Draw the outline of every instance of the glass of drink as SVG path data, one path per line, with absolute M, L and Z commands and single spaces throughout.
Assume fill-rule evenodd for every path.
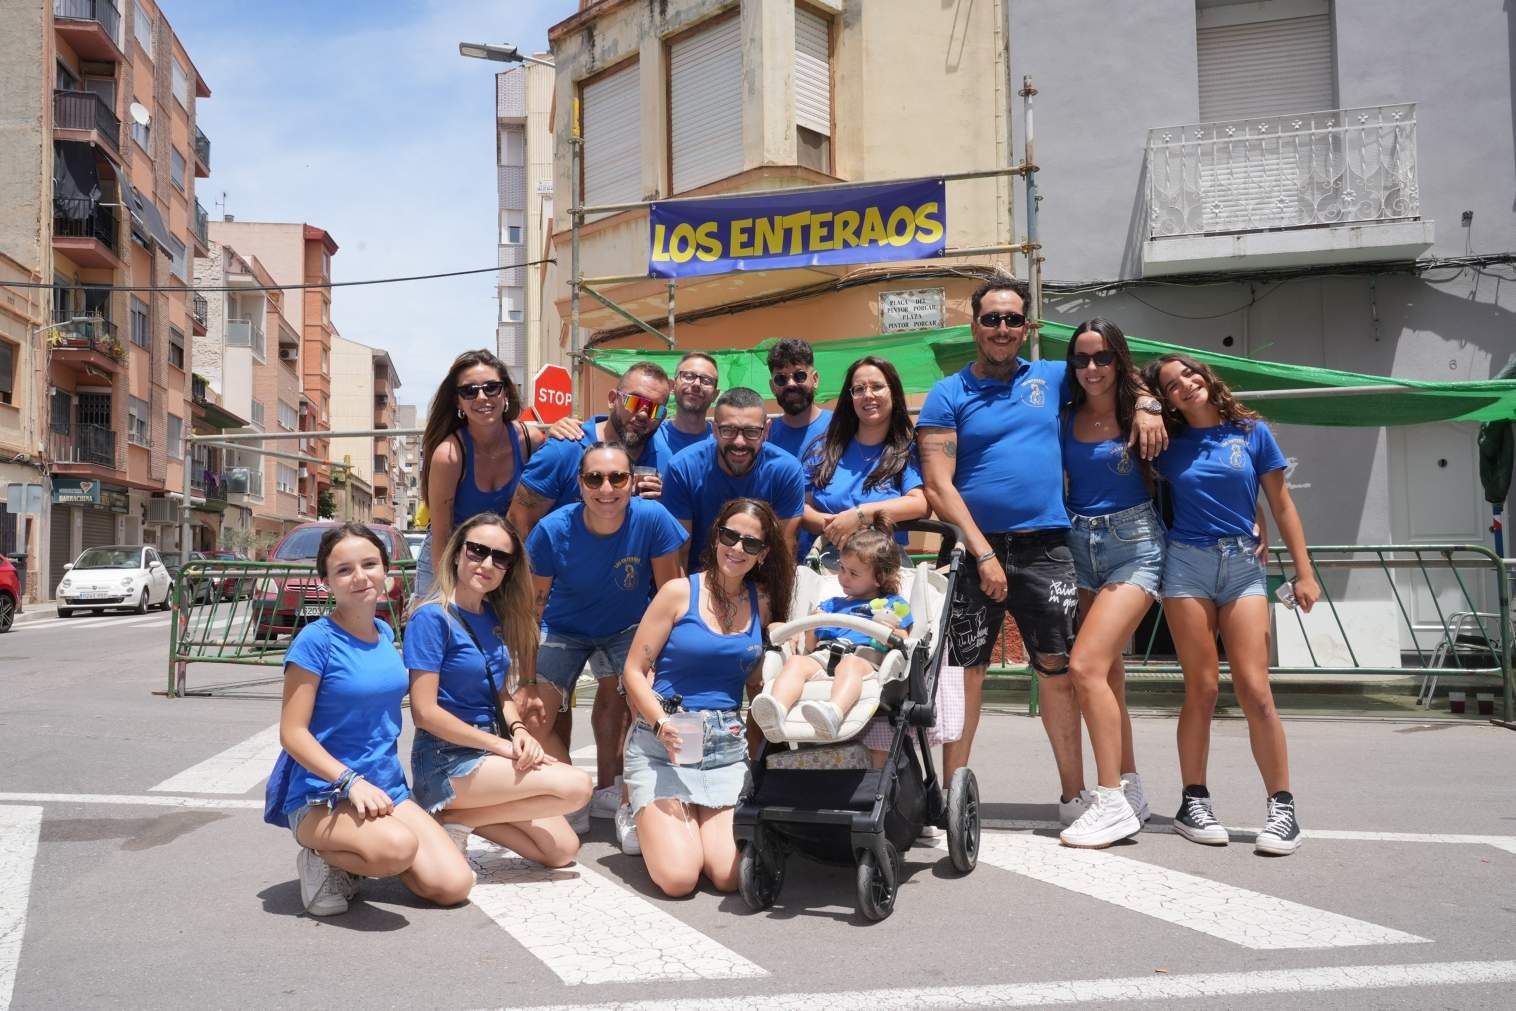
M 680 712 L 665 717 L 665 721 L 677 731 L 680 737 L 680 743 L 674 755 L 674 765 L 698 765 L 703 757 L 703 741 L 704 719 L 700 713 Z

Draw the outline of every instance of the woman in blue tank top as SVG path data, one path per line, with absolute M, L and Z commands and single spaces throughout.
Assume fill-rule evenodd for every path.
M 1136 833 L 1149 814 L 1133 752 L 1130 718 L 1125 705 L 1125 672 L 1121 653 L 1159 593 L 1165 546 L 1163 526 L 1154 509 L 1143 466 L 1129 444 L 1139 388 L 1138 374 L 1122 331 L 1114 323 L 1098 317 L 1077 325 L 1066 356 L 1073 377 L 1071 401 L 1061 417 L 1062 458 L 1066 476 L 1065 503 L 1070 515 L 1068 542 L 1074 561 L 1078 593 L 1079 632 L 1071 652 L 1069 669 L 1077 703 L 1087 726 L 1097 768 L 1097 787 L 1060 835 L 1065 845 L 1099 849 Z
M 530 429 L 518 420 L 523 403 L 504 363 L 488 350 L 468 351 L 456 358 L 433 398 L 422 441 L 421 495 L 430 516 L 428 535 L 420 547 L 417 560 L 415 595 L 419 598 L 430 594 L 434 569 L 453 529 L 472 516 L 487 512 L 505 515 L 532 450 L 543 442 L 543 432 Z
M 746 498 L 729 501 L 718 513 L 699 564 L 689 577 L 670 580 L 657 592 L 636 633 L 623 674 L 627 700 L 636 718 L 625 752 L 624 774 L 643 858 L 655 885 L 674 898 L 694 892 L 703 873 L 719 891 L 734 891 L 738 881 L 738 854 L 733 833 L 733 811 L 746 775 L 745 727 L 739 712 L 743 690 L 761 658 L 766 624 L 788 616 L 795 568 L 777 516 L 766 502 Z M 700 760 L 678 765 L 675 758 L 692 744 L 667 717 L 676 710 L 699 715 Z

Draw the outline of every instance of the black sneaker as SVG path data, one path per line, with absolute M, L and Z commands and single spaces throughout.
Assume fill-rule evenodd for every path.
M 1296 815 L 1293 795 L 1286 791 L 1281 791 L 1268 798 L 1267 816 L 1265 825 L 1255 839 L 1255 852 L 1280 856 L 1293 854 L 1303 839 Z
M 1181 806 L 1173 821 L 1173 827 L 1178 834 L 1193 842 L 1208 845 L 1226 845 L 1229 840 L 1228 832 L 1213 815 L 1210 796 L 1204 787 L 1185 787 L 1181 802 Z

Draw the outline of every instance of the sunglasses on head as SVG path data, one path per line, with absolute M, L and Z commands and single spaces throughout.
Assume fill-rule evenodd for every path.
M 1023 326 L 1026 322 L 1026 317 L 1023 313 L 1011 312 L 988 312 L 978 316 L 978 321 L 984 328 L 997 329 L 1002 323 L 1011 328 L 1017 328 Z
M 660 402 L 633 394 L 628 394 L 617 391 L 618 397 L 623 408 L 633 415 L 642 414 L 655 421 L 661 420 L 666 416 L 667 406 L 665 402 Z
M 515 557 L 515 553 L 501 549 L 495 548 L 465 539 L 463 546 L 465 553 L 470 560 L 477 564 L 481 564 L 488 558 L 496 567 L 506 572 L 510 571 Z
M 592 490 L 597 490 L 608 481 L 611 487 L 618 490 L 627 486 L 631 478 L 631 474 L 626 471 L 612 471 L 608 472 L 592 471 L 580 473 L 580 480 L 584 485 Z
M 505 388 L 505 382 L 498 380 L 480 383 L 462 384 L 456 387 L 457 394 L 464 400 L 471 401 L 477 398 L 481 393 L 487 397 L 493 398 L 502 394 Z
M 750 556 L 756 556 L 765 549 L 766 543 L 762 538 L 742 534 L 731 528 L 723 525 L 717 528 L 718 541 L 725 546 L 730 547 L 740 544 L 743 552 Z
M 812 373 L 805 369 L 796 369 L 789 373 L 777 372 L 772 375 L 772 381 L 775 386 L 783 387 L 791 384 L 802 385 L 806 382 Z
M 1116 357 L 1115 352 L 1108 349 L 1092 353 L 1077 352 L 1070 356 L 1070 360 L 1075 370 L 1083 370 L 1093 365 L 1100 367 L 1107 367 L 1114 363 Z

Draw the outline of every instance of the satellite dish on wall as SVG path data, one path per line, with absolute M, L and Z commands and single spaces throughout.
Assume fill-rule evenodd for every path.
M 139 125 L 147 126 L 150 122 L 151 116 L 147 108 L 140 103 L 134 102 L 129 105 L 129 114 L 133 121 Z

